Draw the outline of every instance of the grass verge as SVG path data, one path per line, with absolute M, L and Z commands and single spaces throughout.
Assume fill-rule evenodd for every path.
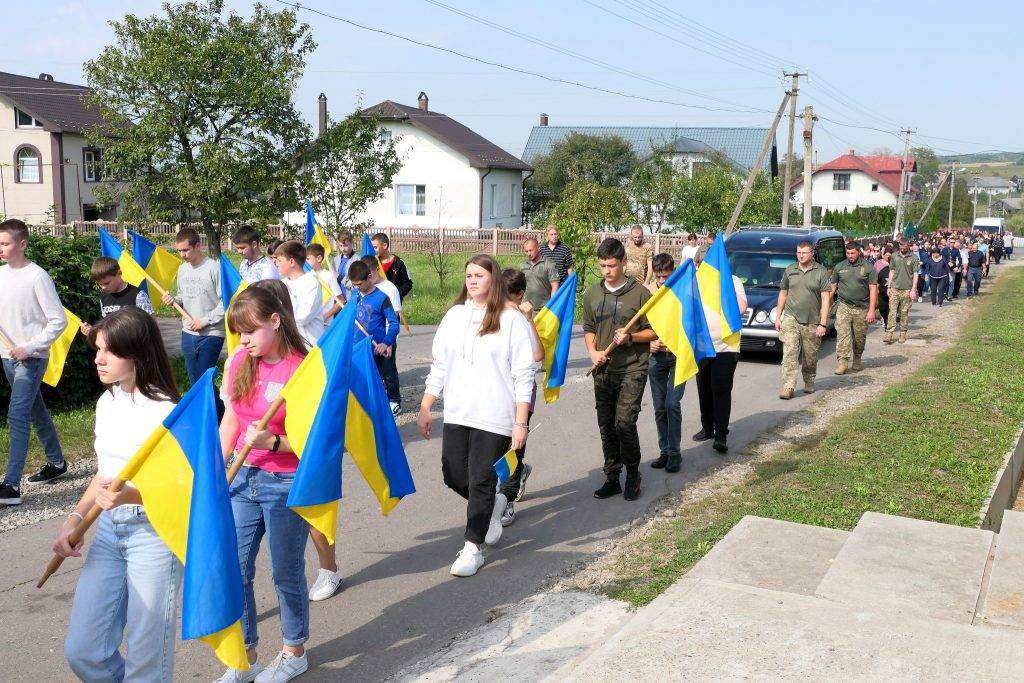
M 976 304 L 958 345 L 940 354 L 915 373 L 883 391 L 879 396 L 833 421 L 825 433 L 784 450 L 756 465 L 753 475 L 737 487 L 681 508 L 675 517 L 658 524 L 652 533 L 623 549 L 613 569 L 615 578 L 607 591 L 611 596 L 640 606 L 651 601 L 691 567 L 746 514 L 849 530 L 866 510 L 973 527 L 995 476 L 1024 416 L 1024 358 L 1018 342 L 1024 335 L 1024 317 L 1019 314 L 1019 303 L 1024 297 L 1024 268 L 1005 272 Z

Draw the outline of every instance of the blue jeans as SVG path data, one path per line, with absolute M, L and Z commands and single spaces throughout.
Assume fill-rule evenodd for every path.
M 982 279 L 982 268 L 968 268 L 967 281 L 967 296 L 969 297 L 979 293 Z
M 278 600 L 283 644 L 290 646 L 302 645 L 308 638 L 309 630 L 308 596 L 304 562 L 304 552 L 309 530 L 308 524 L 286 505 L 295 473 L 272 473 L 253 467 L 243 466 L 230 487 L 231 500 L 239 546 L 239 557 L 244 587 L 245 608 L 242 619 L 242 625 L 246 649 L 254 648 L 258 644 L 257 623 L 258 614 L 253 585 L 256 561 L 263 535 L 267 535 L 272 576 Z
M 182 332 L 182 352 L 190 385 L 194 384 L 203 373 L 208 369 L 216 366 L 225 341 L 224 337 L 214 336 L 201 336 Z
M 681 402 L 685 389 L 685 383 L 677 387 L 674 384 L 675 367 L 676 361 L 675 356 L 669 352 L 651 354 L 648 372 L 654 406 L 660 455 L 667 456 L 679 456 L 681 436 Z
M 42 443 L 48 461 L 59 468 L 64 462 L 62 451 L 55 427 L 43 400 L 40 390 L 40 384 L 47 365 L 47 358 L 29 358 L 19 363 L 5 357 L 2 362 L 5 376 L 11 388 L 11 396 L 8 411 L 9 445 L 8 462 L 4 482 L 14 487 L 19 487 L 29 446 L 31 424 L 35 426 L 39 438 Z
M 65 647 L 65 655 L 74 673 L 88 683 L 131 681 L 173 681 L 177 593 L 182 573 L 181 564 L 156 533 L 140 505 L 124 505 L 102 513 L 76 588 Z M 127 658 L 118 650 L 123 639 L 125 641 Z

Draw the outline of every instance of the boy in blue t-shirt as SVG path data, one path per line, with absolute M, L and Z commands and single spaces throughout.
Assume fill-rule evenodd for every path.
M 384 384 L 393 414 L 399 414 L 401 399 L 399 388 L 399 379 L 395 355 L 395 344 L 399 329 L 399 319 L 389 297 L 375 286 L 370 276 L 369 266 L 361 261 L 353 261 L 349 267 L 349 275 L 357 307 L 356 319 L 369 333 L 373 346 L 375 362 Z

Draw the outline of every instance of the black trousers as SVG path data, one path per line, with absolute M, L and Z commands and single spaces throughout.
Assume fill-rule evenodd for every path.
M 939 278 L 929 276 L 931 292 L 931 301 L 932 305 L 942 305 L 945 299 L 946 294 L 948 290 L 948 276 L 944 276 Z
M 391 356 L 387 357 L 374 354 L 374 359 L 376 366 L 384 384 L 389 401 L 397 403 L 401 403 L 401 396 L 399 386 L 399 378 L 396 359 L 397 349 L 397 344 L 393 344 Z
M 954 298 L 958 297 L 959 295 L 963 279 L 963 273 L 959 268 L 954 274 L 954 280 L 952 296 Z
M 701 367 L 696 377 L 700 412 L 701 425 L 706 433 L 724 437 L 730 432 L 728 428 L 731 412 L 731 397 L 734 376 L 739 356 L 738 352 L 719 352 L 715 357 L 705 362 Z
M 642 400 L 648 377 L 647 368 L 642 370 L 625 373 L 598 372 L 594 374 L 595 404 L 604 459 L 604 473 L 609 480 L 618 480 L 624 466 L 628 472 L 638 470 L 641 457 L 637 424 Z
M 479 545 L 484 542 L 495 503 L 497 475 L 494 469 L 494 463 L 508 451 L 512 437 L 460 425 L 444 424 L 442 441 L 442 472 L 444 484 L 467 500 L 467 522 L 464 536 L 466 540 Z

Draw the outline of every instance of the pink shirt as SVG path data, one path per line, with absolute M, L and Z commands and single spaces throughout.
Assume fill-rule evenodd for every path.
M 240 428 L 234 449 L 238 453 L 245 445 L 245 434 L 248 426 L 259 422 L 273 401 L 280 393 L 303 359 L 302 354 L 294 353 L 273 364 L 260 360 L 257 373 L 258 381 L 251 398 L 234 401 L 230 400 L 230 389 L 238 369 L 248 354 L 240 350 L 229 359 L 222 388 L 222 398 L 230 403 L 239 420 Z M 293 452 L 287 451 L 274 452 L 264 449 L 252 448 L 245 463 L 270 472 L 295 472 L 299 461 Z M 286 406 L 282 406 L 268 425 L 268 430 L 275 435 L 285 435 Z

